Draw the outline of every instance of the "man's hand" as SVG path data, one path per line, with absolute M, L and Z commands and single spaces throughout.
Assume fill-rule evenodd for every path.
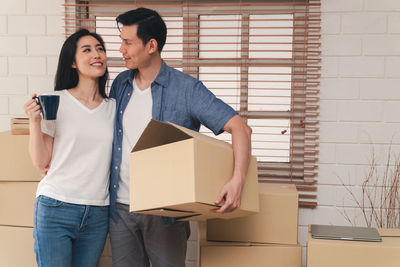
M 224 204 L 218 209 L 212 210 L 215 212 L 222 213 L 231 212 L 238 208 L 239 207 L 241 203 L 241 199 L 243 184 L 245 184 L 241 181 L 245 180 L 238 177 L 233 177 L 229 182 L 224 185 L 224 186 L 221 190 L 215 201 L 215 204 L 219 205 Z
M 251 155 L 251 138 L 252 130 L 237 114 L 224 125 L 223 130 L 232 134 L 232 145 L 234 157 L 234 166 L 232 178 L 229 182 L 226 183 L 215 200 L 215 204 L 219 205 L 223 204 L 220 208 L 212 210 L 219 213 L 231 212 L 240 206 L 243 186 L 244 186 Z

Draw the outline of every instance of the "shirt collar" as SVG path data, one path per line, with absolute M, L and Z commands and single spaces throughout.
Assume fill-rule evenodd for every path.
M 169 81 L 169 77 L 167 69 L 168 68 L 167 64 L 163 61 L 162 60 L 162 65 L 160 70 L 154 82 L 161 85 L 161 86 L 166 87 L 168 86 Z
M 163 61 L 162 60 L 162 65 L 160 70 L 154 82 L 161 85 L 161 86 L 166 87 L 168 86 L 169 81 L 168 70 L 167 72 L 168 67 L 166 63 Z M 135 76 L 138 71 L 138 69 L 133 69 L 129 72 L 131 73 L 126 77 L 124 82 L 127 82 L 132 85 L 134 83 L 132 83 Z

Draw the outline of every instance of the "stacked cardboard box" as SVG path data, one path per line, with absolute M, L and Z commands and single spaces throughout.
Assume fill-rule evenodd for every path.
M 14 135 L 9 132 L 4 132 L 0 134 L 0 205 L 0 265 L 5 266 L 22 267 L 37 266 L 36 263 L 33 245 L 33 228 L 34 208 L 36 189 L 42 175 L 32 164 L 28 151 L 29 135 Z M 111 249 L 108 239 L 104 251 L 99 263 L 99 267 L 111 267 Z
M 226 266 L 248 266 L 297 267 L 301 267 L 301 247 L 297 241 L 298 203 L 298 195 L 294 185 L 278 184 L 259 184 L 260 213 L 254 215 L 227 220 L 218 219 L 208 220 L 205 227 L 199 226 L 200 266 L 203 267 Z M 206 231 L 206 237 L 203 235 Z
M 12 118 L 10 121 L 10 122 L 11 133 L 14 135 L 25 135 L 29 134 L 29 119 L 27 118 Z
M 400 267 L 400 229 L 377 229 L 382 238 L 382 242 L 366 242 L 339 240 L 317 239 L 311 238 L 311 232 L 308 233 L 307 254 L 307 267 L 318 267 L 322 266 L 327 267 L 334 267 L 338 266 L 343 267 L 352 267 L 356 266 L 369 267 L 376 267 L 380 266 L 389 267 Z
M 29 135 L 12 135 L 10 132 L 0 133 L 0 200 L 0 234 L 1 238 L 0 247 L 0 257 L 2 266 L 13 266 L 17 267 L 36 266 L 35 256 L 33 249 L 33 215 L 36 189 L 38 182 L 41 178 L 40 172 L 32 165 L 28 150 Z

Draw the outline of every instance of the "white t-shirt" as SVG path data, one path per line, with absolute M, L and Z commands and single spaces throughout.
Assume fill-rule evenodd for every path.
M 151 91 L 150 87 L 144 90 L 140 90 L 134 79 L 133 86 L 133 92 L 123 116 L 123 125 L 124 133 L 122 143 L 122 159 L 120 169 L 120 177 L 119 186 L 117 194 L 117 202 L 125 204 L 129 204 L 129 183 L 130 153 L 152 117 L 152 104 L 153 104 Z
M 48 121 L 42 120 L 42 132 L 54 137 L 52 157 L 49 171 L 39 184 L 36 196 L 43 195 L 62 201 L 75 204 L 104 206 L 109 204 L 109 195 L 108 191 L 109 181 L 109 170 L 111 162 L 114 124 L 116 104 L 114 99 L 103 100 L 101 104 L 94 109 L 90 110 L 73 96 L 67 89 L 53 93 L 60 95 L 60 101 L 56 121 Z

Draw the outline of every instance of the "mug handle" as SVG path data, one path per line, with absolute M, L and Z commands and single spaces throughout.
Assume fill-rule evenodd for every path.
M 31 98 L 34 99 L 38 105 L 39 105 L 41 110 L 42 110 L 42 108 L 39 98 L 36 96 Z

